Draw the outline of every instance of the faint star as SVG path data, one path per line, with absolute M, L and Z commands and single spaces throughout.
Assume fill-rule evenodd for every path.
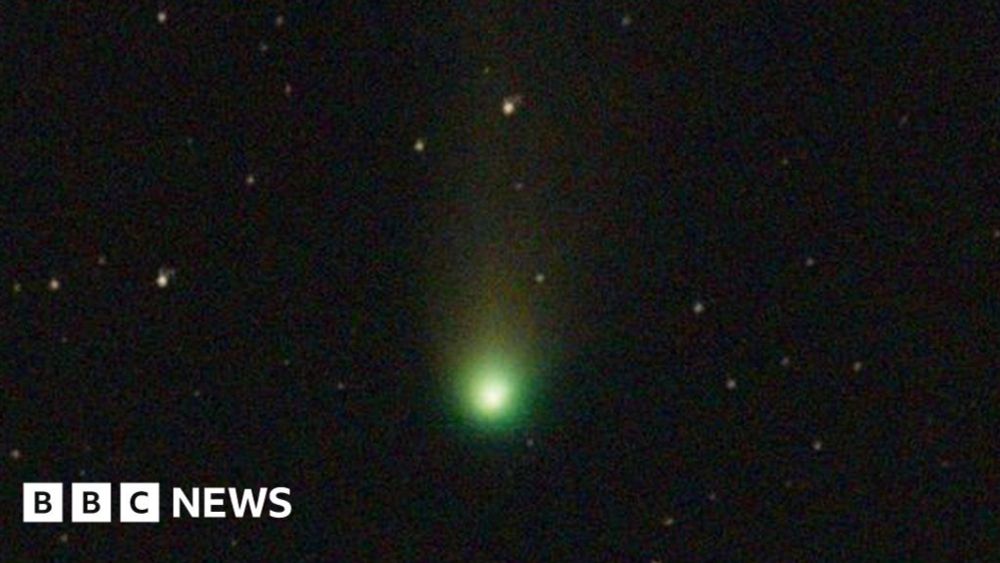
M 421 153 L 425 151 L 426 145 L 426 140 L 423 138 L 418 138 L 414 143 L 413 148 L 415 152 Z
M 69 537 L 67 533 L 61 533 L 59 537 L 59 542 L 64 544 L 69 542 L 68 541 Z
M 246 176 L 245 181 L 245 182 L 247 186 L 251 186 L 255 185 L 256 181 L 255 175 L 251 173 Z
M 736 380 L 732 378 L 728 378 L 726 381 L 726 389 L 731 390 L 732 390 L 736 389 L 737 385 L 737 384 Z
M 631 25 L 633 21 L 632 17 L 628 14 L 626 14 L 622 16 L 621 21 L 621 26 L 623 27 L 627 27 Z
M 21 459 L 22 455 L 21 451 L 18 449 L 14 449 L 12 450 L 11 450 L 9 455 L 12 460 L 17 460 Z
M 534 281 L 539 284 L 544 283 L 546 279 L 546 277 L 543 273 L 539 272 L 540 273 L 536 273 L 534 277 Z
M 277 16 L 276 16 L 274 21 L 275 27 L 279 28 L 283 26 L 285 22 L 285 19 L 283 15 L 279 15 Z
M 15 294 L 21 292 L 22 288 L 21 284 L 17 282 L 14 282 L 12 286 L 12 290 Z
M 672 516 L 667 516 L 663 518 L 662 523 L 665 527 L 670 527 L 674 525 L 675 524 L 675 520 Z
M 54 292 L 59 290 L 61 286 L 60 281 L 54 277 L 50 279 L 48 285 L 48 289 Z
M 790 359 L 788 356 L 785 356 L 781 359 L 780 364 L 781 366 L 786 368 L 789 367 L 790 363 Z
M 695 301 L 692 307 L 694 314 L 698 315 L 702 314 L 705 310 L 705 305 L 700 301 Z
M 290 97 L 292 93 L 292 87 L 290 83 L 285 83 L 283 91 L 285 95 Z
M 157 19 L 158 23 L 163 24 L 167 21 L 167 15 L 166 11 L 159 11 L 157 15 Z
M 823 444 L 822 440 L 818 439 L 815 439 L 812 443 L 812 448 L 813 450 L 818 452 L 822 450 L 823 448 Z
M 807 257 L 805 261 L 805 266 L 808 267 L 812 267 L 814 266 L 816 262 L 814 258 L 812 257 Z
M 512 95 L 504 98 L 502 105 L 502 112 L 504 116 L 510 117 L 516 112 L 521 104 L 522 97 L 519 95 Z
M 860 372 L 863 366 L 862 362 L 858 361 L 857 361 L 852 364 L 852 370 L 856 373 Z
M 156 285 L 160 288 L 166 288 L 170 283 L 175 276 L 175 270 L 171 268 L 161 267 L 158 272 L 156 280 Z

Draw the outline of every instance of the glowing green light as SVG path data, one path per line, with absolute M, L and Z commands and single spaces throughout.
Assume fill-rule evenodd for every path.
M 511 394 L 510 382 L 497 374 L 490 374 L 482 379 L 476 386 L 474 399 L 478 410 L 483 414 L 488 416 L 500 414 L 508 404 Z
M 460 374 L 460 379 L 458 399 L 461 410 L 468 419 L 485 429 L 498 430 L 510 428 L 523 418 L 526 412 L 528 395 L 524 373 L 507 357 L 501 358 L 494 357 L 471 362 Z

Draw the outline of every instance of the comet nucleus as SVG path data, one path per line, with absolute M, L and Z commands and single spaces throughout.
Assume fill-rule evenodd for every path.
M 492 417 L 502 414 L 512 398 L 511 383 L 506 375 L 498 371 L 490 371 L 481 376 L 474 386 L 473 399 L 477 411 L 483 416 Z
M 502 362 L 490 361 L 472 365 L 466 368 L 462 377 L 460 400 L 463 405 L 462 409 L 467 417 L 477 425 L 496 429 L 509 427 L 523 416 L 527 400 L 525 388 L 527 382 L 523 380 L 524 375 L 515 368 Z

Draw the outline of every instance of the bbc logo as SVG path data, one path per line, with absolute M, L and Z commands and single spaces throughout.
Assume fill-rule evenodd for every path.
M 108 523 L 112 521 L 112 494 L 111 483 L 72 483 L 70 501 L 71 521 L 82 523 Z M 118 507 L 119 521 L 128 523 L 159 522 L 160 516 L 160 485 L 156 483 L 120 483 L 119 488 L 119 500 Z M 23 522 L 62 522 L 64 503 L 62 483 L 23 483 Z
M 293 512 L 288 487 L 262 487 L 248 488 L 226 487 L 174 487 L 171 491 L 172 518 L 256 518 L 267 517 L 284 520 Z M 127 483 L 118 484 L 117 506 L 119 521 L 125 523 L 160 522 L 160 484 L 151 482 Z M 71 483 L 69 503 L 72 522 L 111 522 L 114 503 L 111 483 Z M 23 483 L 23 522 L 64 522 L 64 488 L 62 483 Z

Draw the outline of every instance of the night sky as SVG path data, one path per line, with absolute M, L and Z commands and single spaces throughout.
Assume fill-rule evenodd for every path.
M 0 133 L 0 560 L 473 561 L 901 560 L 984 558 L 1000 549 L 1000 397 L 1000 183 L 1000 15 L 994 7 L 748 6 L 699 3 L 477 2 L 396 5 L 237 3 L 192 8 L 179 3 L 15 2 L 3 10 Z M 173 520 L 166 490 L 160 524 L 22 524 L 21 482 L 160 482 L 162 487 L 290 487 L 293 512 L 288 519 Z

